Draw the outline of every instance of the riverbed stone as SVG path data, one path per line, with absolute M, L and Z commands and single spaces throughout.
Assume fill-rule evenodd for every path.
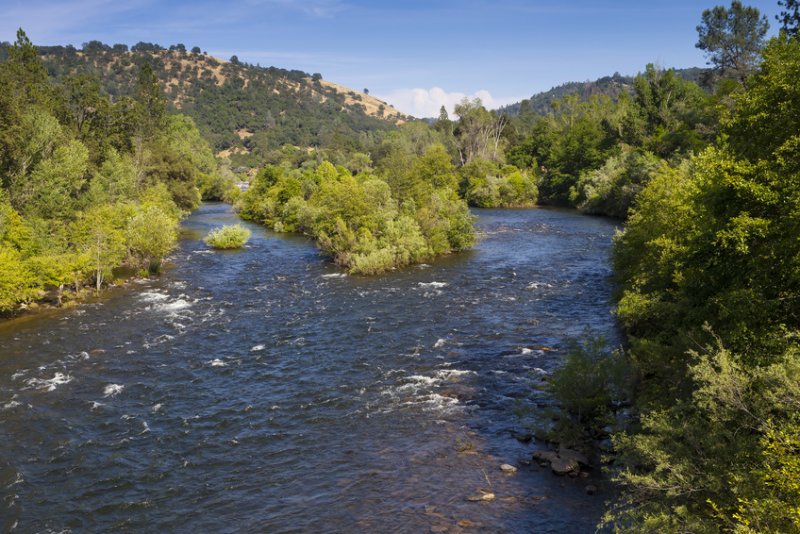
M 550 465 L 553 473 L 559 475 L 566 475 L 575 472 L 579 471 L 579 464 L 576 460 L 569 458 L 565 458 L 557 457 L 553 460 L 552 460 Z
M 558 458 L 558 454 L 554 451 L 535 451 L 532 455 L 533 460 L 540 462 L 551 462 Z
M 589 461 L 587 457 L 582 453 L 578 451 L 570 449 L 564 448 L 560 448 L 558 452 L 558 456 L 566 460 L 573 460 L 583 465 L 589 465 Z
M 517 468 L 512 465 L 508 464 L 504 464 L 500 465 L 500 470 L 505 473 L 508 474 L 513 474 L 517 472 Z
M 522 433 L 517 433 L 516 432 L 515 437 L 519 442 L 524 443 L 529 443 L 533 440 L 533 435 L 531 433 L 525 432 L 520 432 Z
M 590 484 L 585 487 L 585 490 L 588 495 L 594 495 L 596 494 L 598 490 L 597 486 Z

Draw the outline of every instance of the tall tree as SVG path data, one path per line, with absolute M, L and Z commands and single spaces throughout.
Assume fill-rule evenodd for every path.
M 497 160 L 499 155 L 499 146 L 503 130 L 507 124 L 507 117 L 501 114 L 491 113 L 485 109 L 480 99 L 476 98 L 471 101 L 466 98 L 456 105 L 454 111 L 459 117 L 455 132 L 458 142 L 462 164 L 467 164 L 477 158 Z
M 141 68 L 139 74 L 136 87 L 136 99 L 139 104 L 142 134 L 144 137 L 148 137 L 155 131 L 162 127 L 166 113 L 166 99 L 160 86 L 152 67 L 149 63 L 144 63 Z
M 785 9 L 780 14 L 776 16 L 777 20 L 782 23 L 782 29 L 791 36 L 797 37 L 800 31 L 800 0 L 779 0 L 779 5 Z
M 734 0 L 729 9 L 719 5 L 702 13 L 702 22 L 697 28 L 699 39 L 695 47 L 705 51 L 709 61 L 722 76 L 734 78 L 742 83 L 757 65 L 769 25 L 766 16 L 762 16 L 757 8 L 745 6 L 738 0 Z

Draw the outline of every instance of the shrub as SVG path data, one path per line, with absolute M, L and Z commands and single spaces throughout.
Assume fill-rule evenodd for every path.
M 209 233 L 204 240 L 205 243 L 214 248 L 221 249 L 232 249 L 241 248 L 249 239 L 251 235 L 251 231 L 243 226 L 236 224 L 216 228 Z
M 555 420 L 554 431 L 554 438 L 564 445 L 582 448 L 594 437 L 600 434 L 600 429 L 613 421 L 613 403 L 628 399 L 632 388 L 633 376 L 629 369 L 629 364 L 623 350 L 609 351 L 602 337 L 587 334 L 580 340 L 570 342 L 565 360 L 562 366 L 555 370 L 543 389 L 552 395 L 557 403 L 558 409 L 553 415 Z

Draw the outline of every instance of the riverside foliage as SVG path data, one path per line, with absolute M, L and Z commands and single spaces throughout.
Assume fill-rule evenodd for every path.
M 800 488 L 795 477 L 800 451 L 800 223 L 800 88 L 800 40 L 781 34 L 763 50 L 763 64 L 732 97 L 731 109 L 720 120 L 724 138 L 677 167 L 658 169 L 638 197 L 625 231 L 616 238 L 615 265 L 622 289 L 618 314 L 630 337 L 630 357 L 642 379 L 637 392 L 642 424 L 614 438 L 622 459 L 617 478 L 625 492 L 609 516 L 625 530 L 639 532 L 800 532 Z
M 236 225 L 229 225 L 213 229 L 204 239 L 204 242 L 210 246 L 217 249 L 235 249 L 243 247 L 247 242 L 251 235 L 250 230 L 238 224 Z
M 114 269 L 123 265 L 158 272 L 164 257 L 173 249 L 177 238 L 177 224 L 182 214 L 198 205 L 202 196 L 226 188 L 212 153 L 189 117 L 166 114 L 164 97 L 153 74 L 146 64 L 140 68 L 134 96 L 111 100 L 101 92 L 97 78 L 87 75 L 64 78 L 61 84 L 51 82 L 34 46 L 20 29 L 15 44 L 7 48 L 8 57 L 0 66 L 0 297 L 0 312 L 12 311 L 18 305 L 43 298 L 49 289 L 56 289 L 54 298 L 60 301 L 64 288 L 78 290 L 87 283 L 98 289 L 113 276 Z

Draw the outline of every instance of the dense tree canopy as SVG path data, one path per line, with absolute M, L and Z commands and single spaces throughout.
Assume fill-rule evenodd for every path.
M 0 244 L 0 312 L 9 312 L 19 305 L 45 297 L 48 291 L 55 288 L 57 301 L 66 287 L 78 292 L 84 283 L 91 283 L 98 289 L 113 278 L 115 268 L 124 265 L 156 271 L 177 240 L 177 222 L 183 210 L 195 208 L 203 194 L 222 179 L 210 150 L 190 118 L 166 114 L 165 100 L 151 68 L 146 64 L 140 69 L 135 95 L 112 101 L 102 93 L 98 79 L 89 73 L 65 77 L 59 85 L 51 82 L 34 46 L 20 29 L 16 43 L 8 49 L 8 58 L 0 67 Z M 88 43 L 89 48 L 101 49 L 98 43 Z
M 638 394 L 642 414 L 641 427 L 617 438 L 624 461 L 618 478 L 626 490 L 614 517 L 630 531 L 759 532 L 800 532 L 800 500 L 790 472 L 799 454 L 797 409 L 800 405 L 800 241 L 800 166 L 799 89 L 795 81 L 800 75 L 800 42 L 785 36 L 772 40 L 764 51 L 764 65 L 748 82 L 748 90 L 735 95 L 733 110 L 722 122 L 728 141 L 702 152 L 679 168 L 658 170 L 641 193 L 627 225 L 616 244 L 616 267 L 623 289 L 618 315 L 630 336 L 632 358 L 643 378 Z

